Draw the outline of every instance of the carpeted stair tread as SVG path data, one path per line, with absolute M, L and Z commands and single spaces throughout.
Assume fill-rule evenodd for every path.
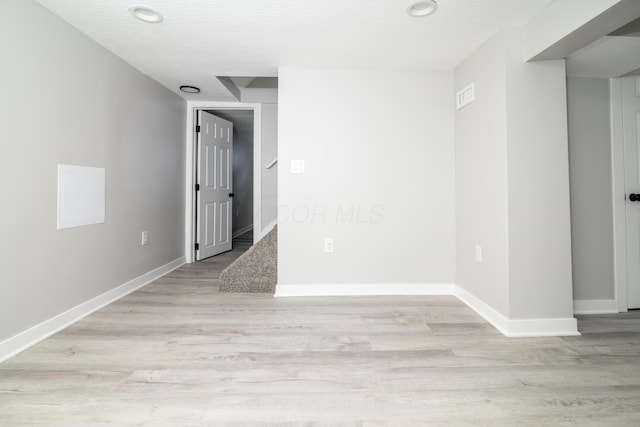
M 220 276 L 220 292 L 235 293 L 275 293 L 275 289 L 277 277 L 276 271 L 277 261 L 277 229 L 275 226 L 270 232 L 223 271 Z

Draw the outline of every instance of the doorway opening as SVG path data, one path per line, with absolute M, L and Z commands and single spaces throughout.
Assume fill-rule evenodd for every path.
M 640 229 L 638 223 L 637 191 L 640 187 L 640 164 L 638 160 L 640 149 L 639 113 L 640 109 L 640 74 L 633 74 L 611 80 L 612 157 L 613 169 L 613 204 L 614 226 L 615 278 L 617 307 L 619 312 L 640 308 L 640 238 Z
M 234 184 L 234 197 L 236 191 L 241 190 L 241 194 L 234 198 L 234 206 L 233 219 L 239 218 L 233 225 L 233 234 L 236 236 L 253 230 L 253 242 L 258 241 L 262 236 L 262 231 L 260 225 L 261 178 L 259 161 L 254 161 L 261 158 L 261 150 L 262 108 L 260 104 L 210 102 L 206 103 L 188 105 L 187 124 L 187 145 L 186 162 L 187 172 L 186 181 L 187 195 L 185 214 L 185 252 L 188 263 L 196 261 L 197 205 L 198 201 L 196 187 L 198 180 L 198 164 L 199 160 L 197 155 L 198 139 L 196 129 L 198 116 L 200 111 L 209 112 L 233 123 L 238 129 L 238 137 L 242 139 L 242 147 L 237 155 L 238 159 L 234 163 L 233 172 L 238 174 L 239 188 Z

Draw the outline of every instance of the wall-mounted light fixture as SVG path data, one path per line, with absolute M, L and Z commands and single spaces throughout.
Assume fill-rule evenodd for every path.
M 409 16 L 416 17 L 423 17 L 428 16 L 432 14 L 437 10 L 438 6 L 437 2 L 434 0 L 416 0 L 411 2 L 407 8 L 407 12 Z

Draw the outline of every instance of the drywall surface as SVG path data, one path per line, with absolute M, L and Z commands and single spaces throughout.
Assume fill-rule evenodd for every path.
M 561 60 L 524 63 L 524 35 L 521 27 L 507 27 L 504 31 L 506 46 L 507 125 L 509 226 L 509 279 L 510 319 L 573 318 L 571 262 L 569 174 L 568 169 L 568 145 L 565 62 Z
M 452 74 L 448 71 L 356 70 L 282 68 L 279 73 L 278 268 L 278 284 L 351 284 L 454 283 L 454 155 Z M 293 160 L 304 160 L 304 173 L 291 173 Z M 334 253 L 324 253 L 325 238 L 334 239 Z
M 261 173 L 261 190 L 260 223 L 253 226 L 262 233 L 277 220 L 277 206 L 278 202 L 277 191 L 277 184 L 278 164 L 268 167 L 278 156 L 278 88 L 243 88 L 242 93 L 242 102 L 260 103 L 262 112 L 261 157 L 260 169 Z
M 606 300 L 615 298 L 614 273 L 612 193 L 610 102 L 609 80 L 604 79 L 582 78 L 568 78 L 567 83 L 571 208 L 571 223 L 573 270 L 573 292 L 575 300 Z
M 509 313 L 508 251 L 507 138 L 504 38 L 501 34 L 490 39 L 454 70 L 454 80 L 456 93 L 473 82 L 475 89 L 475 101 L 458 110 L 455 115 L 456 163 L 456 283 L 463 288 L 485 302 L 506 317 Z M 481 260 L 476 260 L 476 245 L 482 249 Z
M 634 10 L 633 3 L 637 3 L 636 0 L 562 0 L 552 2 L 536 16 L 525 25 L 526 60 L 533 58 L 540 60 L 557 59 L 562 58 L 623 25 L 633 19 L 633 15 L 627 13 Z M 623 18 L 626 12 L 628 19 Z M 614 10 L 619 8 L 619 12 Z
M 277 191 L 277 181 L 279 162 L 271 166 L 273 161 L 278 159 L 278 104 L 262 104 L 262 143 L 261 162 L 262 178 L 261 182 L 262 188 L 261 229 L 263 230 L 277 220 L 277 206 L 278 202 Z
M 0 3 L 0 50 L 3 54 L 0 78 L 6 83 L 0 103 L 0 139 L 3 143 L 3 154 L 0 158 L 0 197 L 2 201 L 0 228 L 0 254 L 3 276 L 0 292 L 0 337 L 1 341 L 161 266 L 184 256 L 184 163 L 185 103 L 177 96 L 131 67 L 33 1 L 8 0 Z M 56 176 L 58 163 L 105 168 L 106 184 L 106 223 L 56 230 Z M 149 231 L 149 245 L 141 247 L 141 233 L 144 229 Z
M 566 107 L 564 61 L 549 61 L 542 63 L 525 63 L 523 53 L 523 35 L 521 28 L 505 28 L 484 44 L 454 71 L 456 91 L 475 81 L 476 101 L 456 112 L 456 214 L 457 254 L 456 283 L 510 320 L 529 319 L 565 319 L 573 316 L 572 298 Z M 481 263 L 476 258 L 476 245 L 482 248 Z

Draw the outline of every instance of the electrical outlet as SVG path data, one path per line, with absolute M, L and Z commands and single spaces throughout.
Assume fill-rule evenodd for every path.
M 142 231 L 141 240 L 141 245 L 143 246 L 148 245 L 148 231 L 144 230 L 146 231 Z
M 475 247 L 475 261 L 479 263 L 482 263 L 482 248 L 481 246 L 476 244 Z
M 333 253 L 334 251 L 334 239 L 332 238 L 325 238 L 324 241 L 324 252 L 327 253 Z

